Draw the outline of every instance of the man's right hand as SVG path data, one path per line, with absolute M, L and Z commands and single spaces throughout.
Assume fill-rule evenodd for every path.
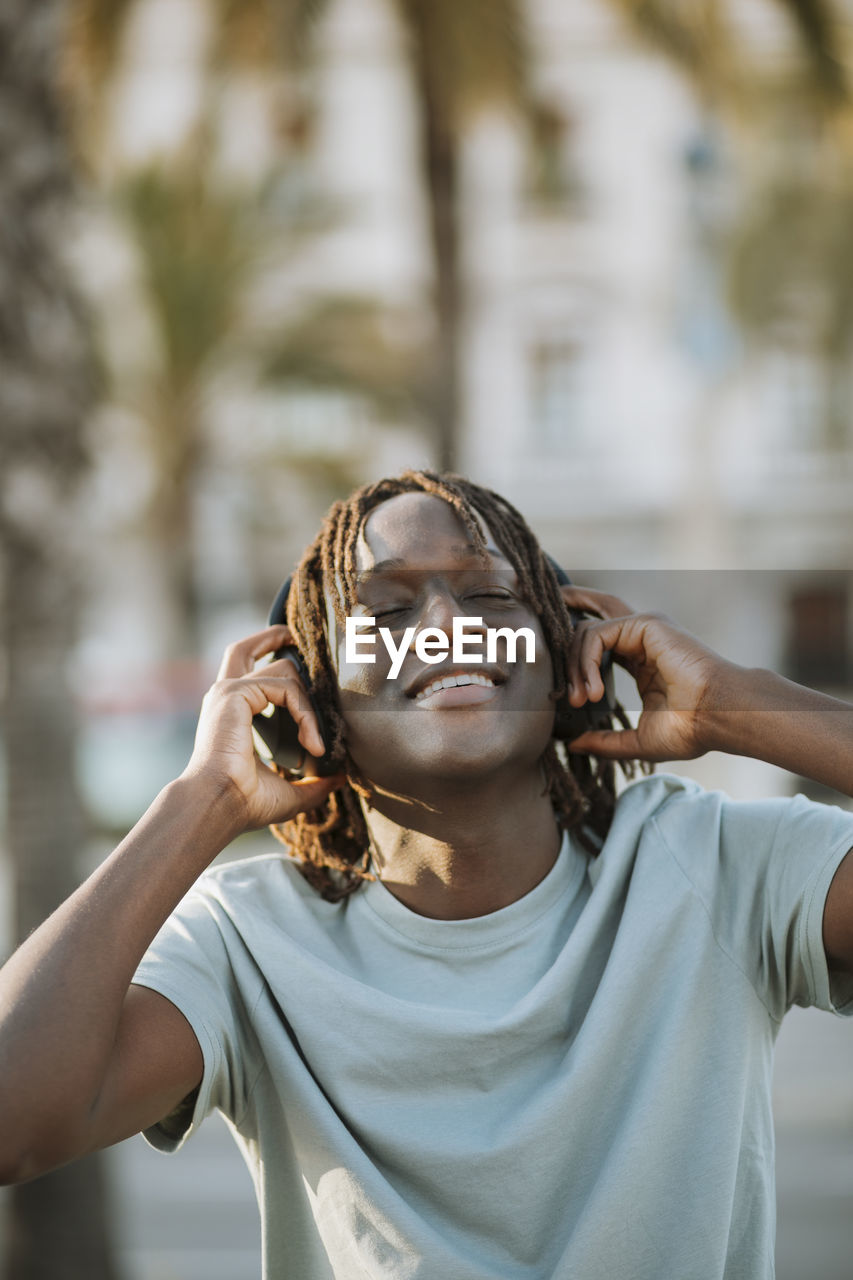
M 308 752 L 319 757 L 325 748 L 308 697 L 292 663 L 285 658 L 256 667 L 257 661 L 294 642 L 288 627 L 277 624 L 227 647 L 216 681 L 204 698 L 193 754 L 183 776 L 212 784 L 218 792 L 230 790 L 240 810 L 236 822 L 244 831 L 286 821 L 300 812 L 321 806 L 334 788 L 341 786 L 346 775 L 292 779 L 281 776 L 262 761 L 255 750 L 251 724 L 255 714 L 263 711 L 269 703 L 285 708 L 299 726 L 299 740 Z

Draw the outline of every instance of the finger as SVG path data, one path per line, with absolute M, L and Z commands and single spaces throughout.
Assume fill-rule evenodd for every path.
M 294 779 L 291 784 L 293 788 L 298 794 L 299 812 L 318 807 L 325 803 L 332 791 L 341 788 L 347 781 L 346 774 L 338 774 L 326 777 L 307 776 L 303 778 Z
M 262 668 L 264 677 L 280 675 L 289 679 L 294 679 L 305 697 L 305 703 L 299 703 L 307 708 L 307 723 L 301 724 L 298 733 L 298 739 L 309 753 L 316 756 L 322 756 L 325 751 L 324 741 L 319 729 L 319 724 L 299 668 L 292 657 L 272 660 Z M 311 725 L 315 731 L 311 733 Z
M 292 710 L 288 701 L 287 709 L 298 725 L 297 739 L 309 753 L 318 758 L 323 756 L 326 750 L 326 746 L 313 705 L 305 687 L 298 675 L 294 674 L 283 677 L 298 689 L 297 700 L 298 713 Z M 294 672 L 293 664 L 288 660 L 284 659 L 279 662 L 269 664 L 265 671 L 281 666 L 285 672 Z
M 622 599 L 610 594 L 574 584 L 561 586 L 560 590 L 565 603 L 572 608 L 606 619 L 627 616 L 636 611 Z
M 602 633 L 602 624 L 589 624 L 580 629 L 576 648 L 577 680 L 581 682 L 589 700 L 596 703 L 604 696 L 605 690 L 600 668 L 606 647 Z
M 581 672 L 580 662 L 583 633 L 587 623 L 581 622 L 575 628 L 572 638 L 568 656 L 567 667 L 568 690 L 570 704 L 575 707 L 581 707 L 587 700 L 587 693 Z
M 571 658 L 575 666 L 578 679 L 593 700 L 600 698 L 603 687 L 599 669 L 604 651 L 610 651 L 614 661 L 624 668 L 636 682 L 643 669 L 652 670 L 666 634 L 665 621 L 659 614 L 636 614 L 599 621 L 586 621 L 579 625 L 572 643 Z
M 289 657 L 272 659 L 271 661 L 263 666 L 264 675 L 279 675 L 299 678 L 299 670 L 295 661 Z
M 244 678 L 237 687 L 246 699 L 253 715 L 263 712 L 269 703 L 284 708 L 298 726 L 298 738 L 307 751 L 316 756 L 322 756 L 325 751 L 325 745 L 309 698 L 300 680 L 294 675 L 279 676 L 268 674 L 268 668 L 262 668 L 251 678 Z
M 293 638 L 289 628 L 283 624 L 278 624 L 230 645 L 226 649 L 219 670 L 217 678 L 224 679 L 242 676 L 251 672 L 257 660 L 293 642 Z
M 572 706 L 580 707 L 588 700 L 595 702 L 600 700 L 605 691 L 604 684 L 600 674 L 600 664 L 607 646 L 601 637 L 600 628 L 605 624 L 583 621 L 575 629 L 569 654 L 568 668 L 569 690 L 569 701 Z
M 262 820 L 261 824 L 287 822 L 299 813 L 323 807 L 332 791 L 341 787 L 346 781 L 346 774 L 339 774 L 328 777 L 285 778 L 268 770 L 273 776 L 270 780 L 275 786 L 281 797 L 281 803 L 274 801 L 266 819 Z

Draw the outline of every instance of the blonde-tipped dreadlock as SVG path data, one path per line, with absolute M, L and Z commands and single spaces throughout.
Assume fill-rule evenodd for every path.
M 326 630 L 327 599 L 331 599 L 339 628 L 354 605 L 356 541 L 369 513 L 387 499 L 418 490 L 446 500 L 462 520 L 484 562 L 487 556 L 482 520 L 518 574 L 520 590 L 537 611 L 553 663 L 557 706 L 567 697 L 567 661 L 572 626 L 555 574 L 529 526 L 517 510 L 501 496 L 458 475 L 415 470 L 365 486 L 331 508 L 315 541 L 307 548 L 293 576 L 287 607 L 287 621 L 307 667 L 312 690 L 326 722 L 332 758 L 348 771 L 348 784 L 333 793 L 322 809 L 306 812 L 272 830 L 301 862 L 304 876 L 326 898 L 337 901 L 355 890 L 369 875 L 369 837 L 360 800 L 368 795 L 347 758 L 345 725 L 337 706 L 336 676 Z M 592 854 L 596 853 L 609 829 L 615 803 L 614 764 L 596 757 L 573 756 L 570 768 L 565 750 L 552 739 L 542 758 L 547 785 L 561 829 L 572 829 Z M 635 771 L 635 761 L 621 766 L 630 777 Z M 617 719 L 626 724 L 621 707 L 616 708 Z

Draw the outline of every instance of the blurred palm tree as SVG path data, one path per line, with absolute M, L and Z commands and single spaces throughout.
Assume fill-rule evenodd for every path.
M 172 614 L 165 622 L 165 652 L 174 659 L 198 652 L 200 607 L 196 570 L 193 506 L 206 456 L 206 400 L 212 374 L 247 345 L 246 298 L 270 235 L 263 190 L 236 190 L 216 181 L 202 145 L 190 146 L 183 164 L 151 165 L 120 180 L 112 194 L 139 260 L 145 304 L 152 318 L 159 352 L 154 366 L 131 376 L 116 374 L 111 393 L 141 415 L 146 425 L 154 485 L 146 521 L 146 535 L 167 585 L 165 600 Z
M 76 200 L 64 121 L 56 94 L 56 69 L 62 33 L 63 5 L 53 0 L 34 6 L 23 0 L 13 0 L 0 8 L 0 475 L 0 572 L 4 601 L 1 639 L 4 662 L 3 732 L 7 839 L 13 867 L 14 934 L 21 941 L 75 886 L 85 826 L 74 777 L 75 709 L 67 678 L 67 663 L 76 641 L 79 588 L 73 532 L 76 490 L 88 466 L 83 431 L 94 393 L 87 323 L 73 290 L 63 251 Z M 11 1190 L 0 1271 L 7 1280 L 113 1280 L 99 1156 Z M 57 1071 L 61 1071 L 62 1046 L 57 1046 Z
M 499 106 L 520 114 L 528 109 L 526 29 L 523 0 L 394 0 L 408 36 L 408 51 L 419 117 L 422 172 L 428 197 L 434 269 L 434 302 L 437 324 L 437 339 L 433 359 L 430 400 L 438 466 L 453 469 L 456 465 L 462 414 L 461 387 L 462 331 L 464 288 L 460 264 L 459 192 L 461 149 L 471 118 L 484 108 Z
M 460 246 L 459 197 L 461 147 L 470 121 L 481 109 L 496 105 L 518 112 L 527 105 L 527 59 L 523 0 L 392 0 L 392 7 L 403 27 L 418 117 L 421 168 L 428 205 L 433 265 L 433 305 L 436 335 L 417 391 L 427 413 L 436 461 L 445 468 L 456 464 L 461 413 L 461 323 L 464 304 Z M 285 73 L 304 62 L 315 22 L 329 6 L 330 0 L 213 0 L 217 26 L 209 57 L 214 69 L 250 66 Z M 122 33 L 137 0 L 75 0 L 76 18 L 71 62 L 81 116 L 93 136 L 92 86 L 105 81 L 114 70 Z
M 369 298 L 324 298 L 281 324 L 275 334 L 254 329 L 245 301 L 268 251 L 279 257 L 299 250 L 307 224 L 319 232 L 329 223 L 329 209 L 297 210 L 279 197 L 288 184 L 288 164 L 255 189 L 225 185 L 214 163 L 217 93 L 222 76 L 238 71 L 285 80 L 305 58 L 316 18 L 328 7 L 328 0 L 214 0 L 212 38 L 207 49 L 207 104 L 203 123 L 178 156 L 118 179 L 102 127 L 108 91 L 120 69 L 123 35 L 136 0 L 75 0 L 66 67 L 78 124 L 78 139 L 94 173 L 111 188 L 138 256 L 145 293 L 160 348 L 159 369 L 134 384 L 117 379 L 115 392 L 147 422 L 157 485 L 147 523 L 167 585 L 172 617 L 166 651 L 177 657 L 198 651 L 199 605 L 192 533 L 194 496 L 206 449 L 205 415 L 211 374 L 235 359 L 275 386 L 344 390 L 366 401 L 378 416 L 393 414 L 429 425 L 434 454 L 445 467 L 454 465 L 459 421 L 462 293 L 458 218 L 459 152 L 468 120 L 484 103 L 522 100 L 525 79 L 518 0 L 394 0 L 404 28 L 421 124 L 421 146 L 435 267 L 435 341 L 401 342 L 390 312 Z M 292 111 L 284 126 L 292 143 L 300 122 Z M 293 457 L 290 470 L 310 464 Z M 310 459 L 312 473 L 321 458 Z
M 172 606 L 164 649 L 174 659 L 199 652 L 202 602 L 199 595 L 194 528 L 194 504 L 208 459 L 210 399 L 223 368 L 239 369 L 241 378 L 269 389 L 334 390 L 365 399 L 379 416 L 422 404 L 419 348 L 399 342 L 387 308 L 368 298 L 326 297 L 273 324 L 254 318 L 249 294 L 265 270 L 278 267 L 304 243 L 305 227 L 290 209 L 283 218 L 278 210 L 279 178 L 248 190 L 219 182 L 203 146 L 193 145 L 180 166 L 153 165 L 120 181 L 114 195 L 139 260 L 145 301 L 153 320 L 160 353 L 154 368 L 114 378 L 113 395 L 145 420 L 155 483 L 146 521 L 146 535 L 167 582 L 166 601 Z M 308 457 L 284 458 L 286 470 L 304 475 Z M 341 480 L 339 460 L 328 458 L 328 472 L 352 487 L 352 471 Z M 308 220 L 313 235 L 329 214 L 318 208 Z M 309 470 L 315 476 L 323 454 L 314 453 Z
M 761 62 L 761 54 L 744 35 L 743 24 L 756 17 L 759 31 L 766 29 L 772 13 L 761 14 L 761 6 L 742 5 L 736 0 L 607 0 L 608 5 L 626 17 L 639 38 L 681 67 L 700 90 L 720 108 L 742 108 L 747 117 L 753 103 L 763 101 L 774 72 Z M 795 60 L 805 74 L 811 93 L 826 106 L 836 107 L 849 101 L 849 77 L 845 67 L 848 16 L 842 0 L 772 0 L 781 18 L 788 19 Z
M 418 113 L 421 168 L 428 201 L 433 263 L 436 333 L 420 388 L 430 424 L 437 462 L 446 467 L 456 464 L 461 414 L 460 358 L 464 292 L 460 260 L 459 189 L 461 143 L 472 116 L 484 107 L 498 105 L 523 114 L 529 106 L 525 0 L 392 0 L 392 6 L 402 24 Z M 733 0 L 602 0 L 626 18 L 641 38 L 684 70 L 708 107 L 731 113 L 741 126 L 754 126 L 772 88 L 772 75 L 740 31 L 741 11 Z M 212 67 L 242 66 L 292 68 L 306 57 L 313 25 L 329 6 L 328 0 L 212 0 L 217 29 L 210 53 Z M 849 106 L 849 87 L 845 64 L 845 16 L 840 0 L 773 0 L 780 15 L 789 21 L 802 82 L 807 86 L 808 108 L 827 121 Z M 78 97 L 85 110 L 91 89 L 111 73 L 124 25 L 138 0 L 76 0 L 78 84 L 88 86 Z M 750 325 L 748 311 L 738 317 Z M 89 108 L 89 121 L 98 116 Z
M 742 37 L 738 24 L 745 16 L 733 0 L 703 0 L 698 4 L 674 0 L 609 0 L 645 39 L 684 70 L 709 109 L 730 120 L 738 163 L 739 198 L 713 244 L 730 312 L 753 346 L 810 366 L 820 387 L 809 412 L 822 417 L 822 445 L 851 447 L 850 366 L 853 353 L 853 123 L 850 76 L 849 7 L 840 0 L 774 0 L 777 16 L 788 24 L 788 53 L 779 56 Z
M 734 229 L 728 247 L 728 296 L 732 311 L 756 343 L 795 366 L 804 365 L 814 373 L 816 385 L 811 410 L 817 420 L 811 426 L 812 441 L 832 450 L 851 447 L 851 363 L 853 359 L 853 173 L 846 165 L 832 182 L 823 173 L 818 180 L 792 171 L 761 183 Z

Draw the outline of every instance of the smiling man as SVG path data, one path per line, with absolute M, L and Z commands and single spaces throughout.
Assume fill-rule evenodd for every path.
M 505 500 L 460 478 L 414 472 L 365 488 L 334 508 L 294 575 L 284 624 L 232 645 L 203 707 L 193 758 L 115 853 L 13 957 L 0 975 L 0 1116 L 6 1180 L 23 1179 L 140 1130 L 163 1149 L 177 1148 L 214 1107 L 225 1114 L 252 1170 L 264 1219 L 265 1277 L 334 1280 L 759 1280 L 773 1276 L 774 1194 L 770 1075 L 778 1023 L 793 1003 L 853 1011 L 853 814 L 799 799 L 738 803 L 667 775 L 638 779 L 616 799 L 612 763 L 686 759 L 714 749 L 759 757 L 851 794 L 853 709 L 767 672 L 743 671 L 657 615 L 635 613 L 614 597 L 559 583 L 525 522 Z M 252 720 L 271 703 L 295 719 L 303 748 L 337 772 L 323 778 L 282 776 L 253 751 Z M 601 667 L 606 650 L 635 678 L 644 704 L 638 727 L 590 727 L 578 737 L 578 715 L 604 695 Z M 204 870 L 236 834 L 271 823 L 289 850 Z M 501 631 L 491 663 L 437 651 L 464 616 L 469 636 Z M 347 618 L 371 619 L 389 633 L 369 663 L 346 653 Z M 291 644 L 299 648 L 313 702 L 287 656 L 256 665 Z M 507 636 L 529 629 L 534 639 L 532 660 L 510 653 Z M 567 607 L 593 615 L 573 627 Z

